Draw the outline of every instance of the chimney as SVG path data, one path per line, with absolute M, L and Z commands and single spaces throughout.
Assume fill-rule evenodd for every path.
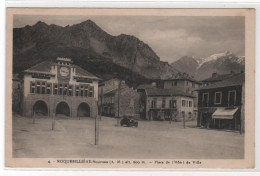
M 212 73 L 212 78 L 215 78 L 219 75 L 217 73 Z

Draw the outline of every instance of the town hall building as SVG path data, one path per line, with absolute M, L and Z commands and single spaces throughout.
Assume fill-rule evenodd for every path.
M 42 116 L 47 116 L 60 115 L 68 117 L 95 117 L 98 112 L 97 106 L 98 94 L 98 84 L 99 78 L 90 73 L 78 66 L 72 63 L 71 59 L 65 58 L 57 58 L 56 62 L 45 61 L 34 66 L 28 69 L 23 72 L 24 76 L 23 85 L 23 92 L 22 115 L 29 117 L 35 114 Z

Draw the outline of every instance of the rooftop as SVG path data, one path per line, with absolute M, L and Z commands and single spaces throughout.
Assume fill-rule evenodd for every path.
M 105 95 L 111 95 L 115 94 L 118 90 L 119 89 L 116 89 L 109 91 L 104 94 Z
M 157 88 L 151 89 L 147 88 L 149 89 L 146 89 L 146 92 L 147 96 L 182 96 L 194 98 L 195 96 L 192 95 L 181 91 L 177 91 L 170 89 Z
M 236 73 L 222 74 L 221 75 L 216 73 L 214 73 L 213 72 L 212 77 L 202 80 L 202 82 L 212 82 L 221 81 L 227 79 L 236 75 L 242 74 L 240 73 Z
M 245 74 L 243 73 L 238 73 L 240 74 L 236 74 L 231 77 L 228 78 L 218 82 L 210 84 L 210 85 L 202 87 L 199 89 L 197 90 L 202 90 L 209 89 L 218 88 L 225 87 L 236 86 L 243 85 L 241 84 L 245 83 Z
M 163 81 L 178 80 L 188 80 L 195 83 L 200 84 L 202 83 L 198 81 L 193 78 L 193 77 L 186 73 L 178 73 L 176 74 L 171 76 L 171 77 L 164 79 L 163 80 Z
M 27 73 L 33 73 L 48 74 L 52 74 L 51 71 L 51 66 L 56 64 L 55 62 L 45 61 L 43 62 L 42 62 L 36 65 L 31 67 L 31 68 L 25 70 L 24 72 Z M 95 79 L 99 80 L 99 78 L 92 74 L 80 67 L 76 65 L 72 64 L 71 63 L 71 67 L 77 68 L 76 69 L 76 77 L 80 77 L 84 78 Z

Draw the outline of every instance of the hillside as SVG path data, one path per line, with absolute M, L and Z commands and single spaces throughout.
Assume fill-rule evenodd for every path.
M 160 78 L 169 73 L 176 73 L 176 71 L 170 68 L 169 63 L 161 64 L 160 59 L 154 51 L 146 44 L 133 36 L 122 34 L 118 36 L 112 36 L 104 31 L 91 20 L 88 20 L 84 22 L 70 26 L 63 27 L 55 25 L 48 25 L 43 22 L 38 22 L 32 26 L 26 26 L 23 28 L 17 28 L 13 29 L 13 72 L 18 73 L 40 62 L 47 60 L 53 61 L 58 57 L 64 57 L 71 58 L 74 63 L 104 79 L 115 77 L 120 77 L 128 82 L 136 84 L 143 81 L 147 81 Z

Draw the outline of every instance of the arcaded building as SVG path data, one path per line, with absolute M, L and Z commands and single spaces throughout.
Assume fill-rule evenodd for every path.
M 99 78 L 78 66 L 72 63 L 71 59 L 65 58 L 57 58 L 56 62 L 51 62 L 47 61 L 36 65 L 24 71 L 23 90 L 23 95 L 22 112 L 24 116 L 30 117 L 34 114 L 42 116 L 48 116 L 50 117 L 55 114 L 74 118 L 79 117 L 95 117 L 98 112 L 97 106 L 98 94 L 98 84 Z

